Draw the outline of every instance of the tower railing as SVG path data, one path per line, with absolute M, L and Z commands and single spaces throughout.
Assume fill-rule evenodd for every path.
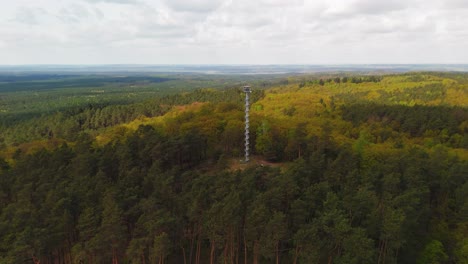
M 250 86 L 244 86 L 243 89 L 246 96 L 245 99 L 245 162 L 247 162 L 250 160 L 249 157 L 249 109 L 250 107 L 249 96 L 251 92 Z

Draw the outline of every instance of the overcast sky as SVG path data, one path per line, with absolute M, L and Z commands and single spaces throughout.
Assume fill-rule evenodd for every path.
M 351 64 L 392 63 L 468 63 L 468 0 L 22 0 L 2 1 L 0 11 L 0 64 Z

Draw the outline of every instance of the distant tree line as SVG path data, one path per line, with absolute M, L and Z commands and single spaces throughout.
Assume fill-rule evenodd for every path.
M 307 85 L 312 85 L 317 84 L 322 86 L 326 84 L 327 83 L 333 83 L 337 84 L 344 83 L 352 83 L 357 84 L 365 82 L 379 82 L 381 81 L 383 77 L 381 76 L 376 76 L 372 75 L 370 76 L 354 76 L 346 77 L 348 76 L 341 77 L 325 78 L 321 78 L 314 80 L 303 81 L 299 83 L 299 88 L 301 88 Z

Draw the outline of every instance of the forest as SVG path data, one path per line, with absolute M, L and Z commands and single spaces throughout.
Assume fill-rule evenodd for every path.
M 195 264 L 332 263 L 352 264 L 371 263 L 383 264 L 404 263 L 468 263 L 468 74 L 460 72 L 413 72 L 393 74 L 358 72 L 328 72 L 309 74 L 236 75 L 180 74 L 127 74 L 0 74 L 0 257 L 0 263 L 66 264 L 119 263 Z M 251 161 L 243 164 L 244 134 L 244 94 L 241 87 L 247 83 L 251 85 L 250 131 Z

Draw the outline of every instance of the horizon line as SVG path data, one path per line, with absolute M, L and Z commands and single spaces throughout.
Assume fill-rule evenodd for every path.
M 265 64 L 257 63 L 157 63 L 153 64 L 149 63 L 106 63 L 92 64 L 94 63 L 86 64 L 77 64 L 73 63 L 69 64 L 63 63 L 42 63 L 20 64 L 0 64 L 0 67 L 7 66 L 9 67 L 14 66 L 352 66 L 357 65 L 361 66 L 366 65 L 468 65 L 468 61 L 467 63 L 312 63 L 308 64 L 300 63 L 263 63 Z

